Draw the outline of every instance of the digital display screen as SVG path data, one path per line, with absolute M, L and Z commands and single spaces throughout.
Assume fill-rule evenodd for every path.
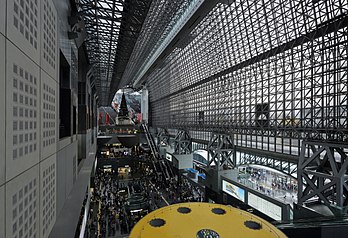
M 281 220 L 282 218 L 282 208 L 279 206 L 260 197 L 254 194 L 249 192 L 248 195 L 248 205 L 256 209 L 275 220 Z
M 243 202 L 245 202 L 245 190 L 224 180 L 222 182 L 222 191 L 223 191 L 232 196 L 242 201 Z

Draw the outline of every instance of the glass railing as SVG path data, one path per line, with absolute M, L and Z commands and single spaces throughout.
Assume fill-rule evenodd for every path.
M 293 203 L 297 203 L 297 191 L 295 190 L 288 190 L 272 188 L 272 186 L 266 183 L 256 179 L 250 179 L 250 177 L 248 178 L 239 178 L 238 181 L 241 184 L 252 189 L 262 193 L 270 197 L 283 203 L 289 204 L 292 205 Z
M 273 225 L 276 225 L 279 229 L 296 228 L 317 227 L 330 226 L 334 226 L 343 225 L 347 226 L 348 224 L 348 215 L 341 215 L 343 216 L 327 217 L 319 217 L 313 218 L 301 219 L 294 221 L 287 222 L 285 221 L 278 222 Z
M 138 126 L 126 126 L 108 125 L 99 125 L 98 137 L 99 136 L 103 136 L 119 134 L 136 134 L 143 133 L 143 131 L 141 127 L 137 125 Z

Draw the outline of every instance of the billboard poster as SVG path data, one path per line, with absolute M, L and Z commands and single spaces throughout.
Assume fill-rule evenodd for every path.
M 260 197 L 254 194 L 249 192 L 248 195 L 248 205 L 256 209 L 275 220 L 281 220 L 282 218 L 282 208 L 279 206 Z
M 242 201 L 243 202 L 245 202 L 245 190 L 224 180 L 222 180 L 222 190 L 228 194 Z

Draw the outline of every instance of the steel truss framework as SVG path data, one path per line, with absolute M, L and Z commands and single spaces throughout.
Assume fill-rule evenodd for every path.
M 175 48 L 153 71 L 148 77 L 147 81 L 152 109 L 153 126 L 164 128 L 184 128 L 195 133 L 194 139 L 209 141 L 211 131 L 234 134 L 234 143 L 238 146 L 299 156 L 302 140 L 309 140 L 348 142 L 348 63 L 347 59 L 348 43 L 347 25 L 348 21 L 348 0 L 313 1 L 309 0 L 264 0 L 260 1 L 236 0 L 228 4 L 218 3 L 200 23 L 186 36 L 181 37 L 181 47 Z
M 279 171 L 292 177 L 297 178 L 297 161 L 294 160 L 294 158 L 290 159 L 277 157 L 277 154 L 273 154 L 273 156 L 269 155 L 262 155 L 255 153 L 255 150 L 252 151 L 247 148 L 241 148 L 235 147 L 235 156 L 236 166 L 245 165 L 260 165 L 268 167 Z M 202 141 L 198 142 L 195 140 L 193 140 L 192 150 L 207 150 L 208 142 L 204 142 Z
M 185 12 L 193 0 L 178 0 L 174 1 L 170 0 L 152 0 L 151 6 L 148 12 L 148 15 L 144 23 L 144 26 L 140 34 L 139 39 L 136 43 L 132 54 L 119 86 L 123 87 L 128 84 L 133 80 L 134 80 L 137 74 L 143 67 L 146 62 L 154 55 L 156 51 L 171 32 L 180 18 Z
M 276 158 L 261 156 L 249 153 L 243 153 L 240 157 L 239 161 L 238 162 L 238 166 L 241 165 L 254 165 L 252 164 L 265 166 L 279 171 L 290 176 L 297 178 L 297 163 L 295 163 L 288 161 L 280 160 Z
M 125 69 L 132 51 L 141 29 L 144 20 L 152 0 L 80 0 L 78 6 L 79 10 L 78 15 L 82 16 L 84 20 L 87 35 L 86 44 L 88 55 L 90 62 L 94 67 L 95 84 L 97 89 L 97 93 L 99 97 L 99 104 L 105 106 L 110 105 L 118 86 L 120 80 Z
M 192 141 L 191 137 L 187 131 L 183 130 L 178 130 L 176 135 L 174 139 L 174 154 L 191 154 L 192 152 Z
M 235 148 L 234 144 L 233 139 L 234 138 L 229 135 L 223 134 L 213 133 L 207 147 L 208 155 L 208 168 L 215 164 L 215 169 L 218 170 L 222 170 L 234 168 L 236 166 L 235 153 Z
M 316 200 L 328 206 L 335 213 L 339 212 L 346 213 L 348 206 L 348 144 L 335 144 L 315 142 L 303 142 L 298 167 L 298 203 L 302 205 L 306 202 Z
M 157 142 L 158 146 L 161 146 L 162 144 L 166 145 L 170 145 L 170 136 L 167 130 L 165 129 L 159 129 L 159 131 L 157 135 Z

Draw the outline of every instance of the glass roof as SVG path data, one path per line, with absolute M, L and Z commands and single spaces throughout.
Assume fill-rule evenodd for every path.
M 144 27 L 136 44 L 129 63 L 120 84 L 121 87 L 130 84 L 136 85 L 159 56 L 169 45 L 176 35 L 204 1 L 205 0 L 178 0 L 174 1 L 164 0 L 153 0 L 153 3 L 149 11 L 149 15 L 144 23 Z
M 173 38 L 202 2 L 204 0 L 179 0 L 175 1 L 163 0 L 79 0 L 78 7 L 79 14 L 83 16 L 87 35 L 86 44 L 89 60 L 94 68 L 94 73 L 95 83 L 100 102 L 99 105 L 109 105 L 118 89 L 124 87 L 128 84 L 137 82 L 144 74 L 159 55 L 170 43 Z
M 87 34 L 86 43 L 87 50 L 90 63 L 94 66 L 95 78 L 95 83 L 99 97 L 101 97 L 101 101 L 105 100 L 103 97 L 108 97 L 108 93 L 114 69 L 116 51 L 118 47 L 118 43 L 124 6 L 124 0 L 80 0 L 79 5 L 79 11 L 83 17 Z
M 115 93 L 119 87 L 119 82 L 122 77 L 131 55 L 135 44 L 138 38 L 152 1 L 153 0 L 77 0 L 78 13 L 84 19 L 87 36 L 85 42 L 89 60 L 94 69 L 93 71 L 97 93 L 99 100 L 98 104 L 105 106 L 110 105 Z

